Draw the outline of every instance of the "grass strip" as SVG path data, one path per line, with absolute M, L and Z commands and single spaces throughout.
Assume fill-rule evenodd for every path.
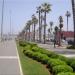
M 22 68 L 23 72 L 24 75 L 50 75 L 50 73 L 46 67 L 40 63 L 30 58 L 29 58 L 23 54 L 22 48 L 17 44 L 18 51 L 20 58 Z

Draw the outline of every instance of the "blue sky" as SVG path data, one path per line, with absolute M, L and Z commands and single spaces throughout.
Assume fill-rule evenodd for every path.
M 11 12 L 11 23 L 12 31 L 13 33 L 17 33 L 21 31 L 25 25 L 26 21 L 31 19 L 32 14 L 36 14 L 37 17 L 38 15 L 36 13 L 36 7 L 37 7 L 43 3 L 46 2 L 50 3 L 52 5 L 51 8 L 52 11 L 47 15 L 47 23 L 49 26 L 49 22 L 52 21 L 54 22 L 54 26 L 59 25 L 58 18 L 60 15 L 63 16 L 64 21 L 64 25 L 63 30 L 66 30 L 67 25 L 66 24 L 66 18 L 65 14 L 67 10 L 70 11 L 71 15 L 71 17 L 69 19 L 69 30 L 73 30 L 73 25 L 72 16 L 73 18 L 72 13 L 71 0 L 5 0 L 4 9 L 4 17 L 3 32 L 5 33 L 9 33 L 10 31 L 10 10 Z M 0 26 L 1 24 L 1 17 L 2 11 L 1 13 L 2 9 L 2 1 L 4 0 L 0 0 Z M 47 28 L 49 27 L 48 25 Z

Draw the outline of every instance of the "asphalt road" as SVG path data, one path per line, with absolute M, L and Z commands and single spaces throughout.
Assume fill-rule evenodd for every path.
M 20 64 L 17 50 L 15 41 L 14 40 L 10 40 L 8 41 L 0 42 L 0 75 L 22 75 L 21 72 L 21 68 Z
M 75 57 L 75 50 L 71 49 L 66 49 L 65 46 L 61 47 L 56 47 L 55 49 L 53 45 L 45 44 L 39 44 L 38 42 L 38 46 L 46 49 L 47 50 L 52 51 L 56 53 L 61 54 L 67 57 Z

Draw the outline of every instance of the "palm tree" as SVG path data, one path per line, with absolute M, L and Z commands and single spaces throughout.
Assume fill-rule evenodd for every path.
M 53 22 L 50 22 L 50 29 L 52 33 L 52 30 Z
M 46 37 L 45 39 L 46 35 L 46 14 L 50 12 L 48 11 L 51 11 L 50 5 L 51 7 L 51 5 L 47 3 L 43 3 L 45 4 L 42 4 L 42 9 L 41 9 L 43 13 L 44 11 L 44 43 L 45 45 L 45 41 Z
M 57 43 L 58 33 L 58 27 L 56 25 L 54 29 L 55 30 L 55 34 L 54 38 L 56 41 Z
M 38 20 L 34 14 L 32 16 L 32 22 L 34 26 L 34 30 L 33 34 L 34 32 L 33 36 L 33 40 L 35 43 L 35 27 L 38 22 Z
M 27 23 L 25 28 L 26 30 L 26 40 L 29 41 L 29 37 L 28 39 L 29 36 L 28 33 L 29 27 Z
M 71 15 L 69 11 L 66 12 L 67 22 L 67 32 L 68 30 L 68 19 Z
M 41 42 L 41 12 L 42 14 L 41 10 L 41 6 L 37 7 L 37 12 L 39 15 L 39 42 Z
M 50 28 L 48 30 L 48 41 L 49 39 Z
M 28 33 L 29 37 L 29 42 L 30 40 L 30 26 L 32 25 L 32 21 L 30 19 L 27 23 L 27 27 L 29 31 Z
M 74 28 L 74 47 L 75 45 L 75 0 L 71 0 L 72 2 L 72 4 L 73 16 Z
M 60 22 L 59 27 L 60 28 L 59 31 L 60 29 L 59 34 L 60 34 L 59 39 L 59 46 L 61 46 L 61 33 L 63 25 L 63 19 L 61 15 L 59 18 L 59 24 Z

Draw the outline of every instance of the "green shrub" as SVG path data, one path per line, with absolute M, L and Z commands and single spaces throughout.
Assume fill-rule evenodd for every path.
M 40 49 L 36 46 L 35 45 L 32 49 L 32 51 L 37 52 L 39 52 Z
M 27 50 L 23 53 L 29 57 L 32 57 L 33 53 L 32 51 L 28 50 Z
M 38 61 L 45 63 L 48 59 L 45 58 L 47 58 L 47 56 L 38 52 L 37 56 L 36 56 Z M 45 59 L 46 59 L 46 60 L 45 60 Z
M 47 55 L 43 54 L 41 59 L 43 64 L 47 64 L 49 59 L 50 59 Z
M 70 65 L 73 69 L 75 72 L 75 60 L 73 61 L 71 61 Z
M 32 49 L 30 45 L 28 45 L 24 47 L 24 50 L 31 50 Z
M 66 65 L 58 65 L 56 66 L 55 66 L 51 69 L 53 70 L 53 74 L 55 74 L 55 75 L 62 72 L 73 72 L 73 70 L 70 66 Z
M 56 75 L 75 75 L 75 73 L 69 72 L 62 72 L 58 74 Z
M 69 63 L 69 58 L 66 57 L 61 55 L 58 55 L 58 59 L 59 59 L 67 63 L 68 65 Z
M 37 47 L 37 44 L 33 43 L 29 43 L 30 46 L 33 47 Z
M 26 44 L 25 41 L 21 41 L 20 39 L 19 44 L 19 45 L 23 47 L 27 45 Z
M 67 49 L 75 49 L 75 46 L 71 45 L 73 46 L 68 46 Z
M 66 65 L 66 63 L 65 62 L 58 59 L 50 59 L 47 64 L 49 65 L 47 66 L 51 68 L 58 65 Z
M 33 52 L 33 59 L 38 60 L 36 61 L 41 61 L 41 57 L 42 57 L 41 53 L 37 52 Z
M 53 52 L 49 52 L 48 56 L 52 58 L 58 58 L 59 55 Z

